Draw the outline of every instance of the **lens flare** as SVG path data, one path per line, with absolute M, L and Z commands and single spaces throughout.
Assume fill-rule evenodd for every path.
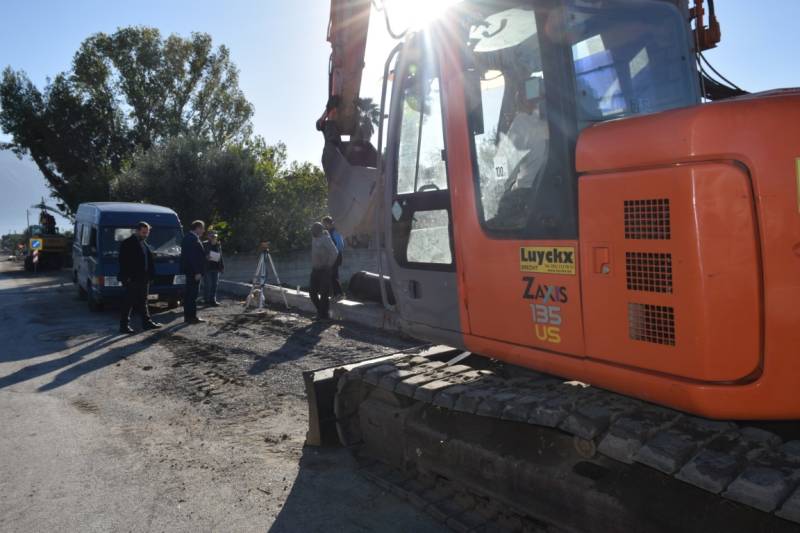
M 460 2 L 462 0 L 384 0 L 383 4 L 387 11 L 393 26 L 399 29 L 403 29 L 407 28 L 412 30 L 421 28 L 429 24 L 437 19 L 451 6 Z

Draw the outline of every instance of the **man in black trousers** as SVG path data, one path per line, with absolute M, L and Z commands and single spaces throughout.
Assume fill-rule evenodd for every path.
M 197 301 L 199 284 L 205 272 L 206 266 L 206 259 L 205 250 L 200 239 L 206 229 L 203 221 L 197 220 L 191 223 L 190 231 L 183 237 L 181 253 L 181 271 L 186 275 L 186 285 L 183 304 L 184 308 L 184 322 L 190 324 L 196 324 L 206 321 L 197 317 Z
M 130 315 L 132 309 L 142 317 L 142 326 L 144 330 L 156 329 L 162 326 L 151 320 L 147 304 L 150 280 L 155 276 L 154 256 L 146 242 L 151 226 L 145 222 L 139 222 L 136 226 L 133 234 L 120 244 L 119 259 L 120 269 L 118 278 L 125 288 L 125 295 L 121 311 L 120 326 L 120 333 L 133 334 L 134 330 L 130 327 Z

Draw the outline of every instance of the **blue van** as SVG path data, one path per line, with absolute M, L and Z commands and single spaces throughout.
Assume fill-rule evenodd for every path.
M 183 232 L 179 218 L 173 210 L 160 206 L 145 204 L 113 202 L 80 203 L 76 215 L 73 250 L 73 281 L 77 284 L 79 296 L 88 300 L 89 309 L 93 311 L 101 310 L 105 302 L 123 297 L 124 289 L 117 278 L 119 271 L 118 255 L 121 242 L 132 234 L 137 223 L 143 220 L 152 226 L 147 242 L 154 254 L 156 261 L 156 276 L 150 286 L 150 300 L 167 301 L 172 308 L 178 305 L 178 300 L 182 298 L 185 285 L 185 277 L 180 272 L 180 255 Z

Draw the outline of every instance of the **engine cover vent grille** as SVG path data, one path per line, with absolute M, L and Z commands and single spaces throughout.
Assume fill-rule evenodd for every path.
M 637 240 L 645 239 L 662 240 L 669 240 L 671 236 L 670 211 L 669 199 L 647 199 L 643 200 L 624 200 L 624 224 L 625 238 Z
M 673 293 L 672 257 L 671 253 L 656 253 L 626 252 L 626 274 L 628 290 L 653 292 L 658 293 Z
M 663 345 L 675 346 L 675 327 L 674 308 L 647 304 L 628 303 L 629 335 L 632 340 L 640 341 Z

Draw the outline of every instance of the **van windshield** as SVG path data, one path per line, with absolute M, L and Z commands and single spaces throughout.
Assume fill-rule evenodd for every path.
M 155 255 L 159 257 L 176 257 L 180 255 L 181 249 L 182 232 L 179 228 L 169 227 L 152 227 L 149 236 L 146 241 L 149 246 Z M 103 227 L 101 236 L 102 253 L 104 257 L 114 257 L 118 256 L 121 242 L 130 236 L 134 233 L 134 229 L 130 228 L 125 228 Z

